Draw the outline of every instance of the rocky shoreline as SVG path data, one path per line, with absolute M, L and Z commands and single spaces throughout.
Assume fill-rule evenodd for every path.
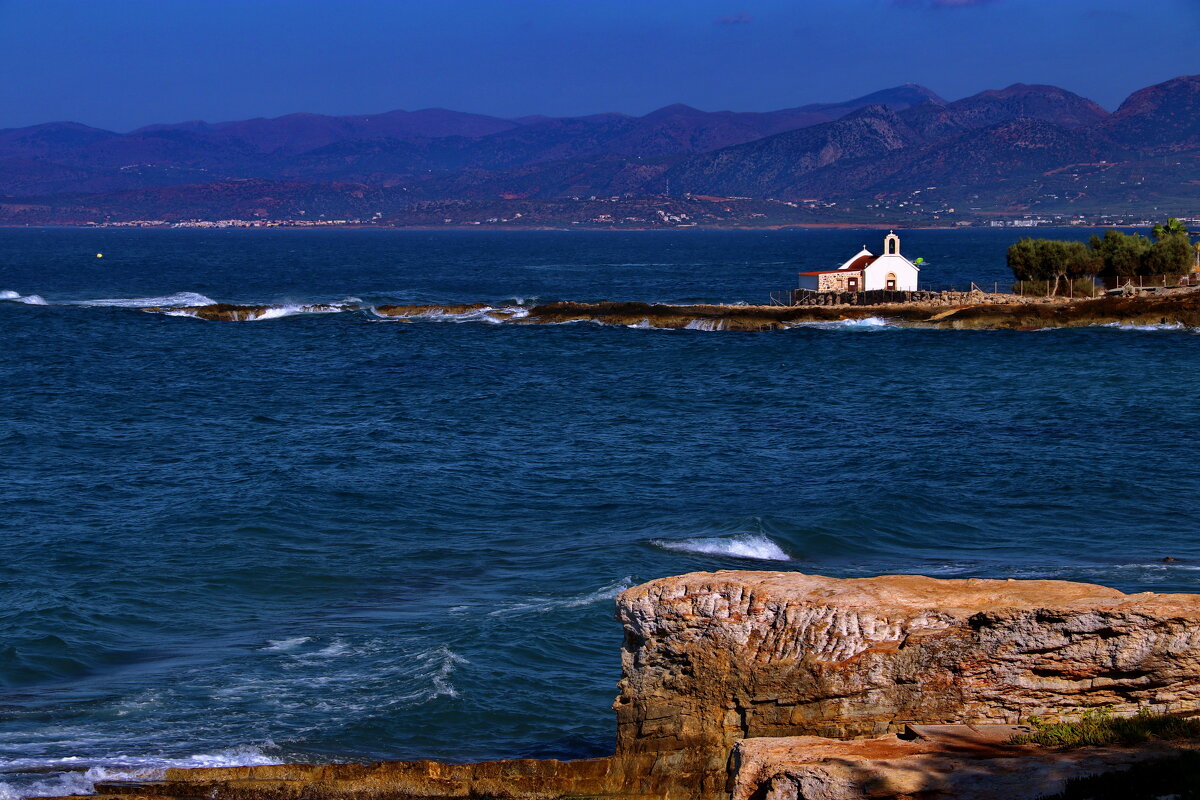
M 1200 745 L 1192 740 L 1131 747 L 1089 747 L 1063 751 L 1008 740 L 1034 717 L 1068 719 L 1089 708 L 1105 708 L 1120 716 L 1142 711 L 1193 716 L 1200 702 L 1200 595 L 1126 594 L 1103 586 L 1059 581 L 943 580 L 909 575 L 844 580 L 787 572 L 722 571 L 664 578 L 628 589 L 617 599 L 617 616 L 623 626 L 622 673 L 616 700 L 617 748 L 611 757 L 568 762 L 532 759 L 449 765 L 430 761 L 167 770 L 160 780 L 97 782 L 98 794 L 128 800 L 210 800 L 362 798 L 397 800 L 457 798 L 658 798 L 662 800 L 857 800 L 870 798 L 1034 798 L 1060 790 L 1072 776 L 1126 768 L 1135 762 Z
M 590 303 L 563 301 L 531 306 L 495 306 L 484 304 L 379 305 L 370 308 L 354 304 L 316 304 L 290 307 L 224 304 L 186 307 L 146 307 L 141 310 L 213 321 L 244 321 L 304 313 L 332 313 L 367 309 L 379 317 L 404 320 L 471 319 L 526 325 L 590 322 L 604 325 L 666 329 L 694 329 L 718 331 L 774 331 L 814 324 L 848 322 L 873 318 L 901 327 L 988 330 L 1029 330 L 1106 325 L 1174 325 L 1200 328 L 1200 290 L 1167 293 L 1113 296 L 1077 300 L 1033 298 L 979 292 L 949 293 L 936 300 L 874 305 L 768 306 L 732 305 L 679 305 L 633 302 L 604 302 Z

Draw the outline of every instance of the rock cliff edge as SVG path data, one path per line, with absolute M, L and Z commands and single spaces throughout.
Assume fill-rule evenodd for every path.
M 469 797 L 553 798 L 576 796 L 687 798 L 765 797 L 774 785 L 783 796 L 818 796 L 819 776 L 828 773 L 841 781 L 829 797 L 866 797 L 868 789 L 847 784 L 846 772 L 820 766 L 840 752 L 842 762 L 866 746 L 873 755 L 893 752 L 939 764 L 979 755 L 930 745 L 918 750 L 899 744 L 894 734 L 908 724 L 1020 724 L 1032 717 L 1069 717 L 1088 707 L 1104 706 L 1119 714 L 1148 709 L 1171 713 L 1195 713 L 1200 695 L 1200 595 L 1123 594 L 1103 586 L 1057 581 L 942 580 L 918 576 L 836 579 L 790 572 L 722 571 L 663 578 L 629 589 L 616 602 L 625 637 L 616 709 L 618 742 L 614 757 L 577 762 L 519 761 L 450 766 L 429 762 L 167 771 L 162 781 L 98 784 L 100 794 L 180 798 Z M 989 764 L 1048 758 L 1034 746 L 1011 746 L 988 752 Z M 1061 782 L 1071 771 L 1060 766 L 1039 771 Z M 1102 752 L 1069 763 L 1104 763 Z M 875 737 L 879 745 L 837 741 Z M 1033 788 L 1053 791 L 1053 781 Z

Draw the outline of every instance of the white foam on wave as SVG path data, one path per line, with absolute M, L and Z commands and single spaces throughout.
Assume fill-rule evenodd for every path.
M 722 319 L 698 318 L 691 321 L 684 327 L 689 330 L 712 331 L 720 331 L 725 330 L 726 321 Z
M 30 295 L 26 296 L 22 296 L 15 298 L 17 302 L 30 305 L 36 305 L 43 306 L 48 305 L 47 301 L 39 295 Z
M 413 320 L 462 323 L 469 322 L 485 322 L 493 324 L 499 324 L 524 318 L 529 316 L 529 309 L 518 306 L 486 306 L 467 312 L 457 313 L 436 309 L 412 314 L 390 315 L 378 314 L 373 307 L 371 312 L 380 318 L 387 319 Z
M 10 777 L 0 783 L 0 800 L 18 800 L 25 797 L 80 795 L 93 794 L 95 782 L 107 780 L 153 780 L 162 778 L 166 768 L 253 766 L 285 763 L 278 758 L 270 756 L 260 747 L 247 745 L 207 753 L 175 758 L 147 757 L 120 755 L 92 758 L 69 757 L 39 760 L 35 759 L 0 760 L 0 772 L 8 773 Z M 22 780 L 16 777 L 23 769 L 29 772 L 46 773 L 44 777 L 31 780 Z
M 180 292 L 162 296 L 130 298 L 113 298 L 75 301 L 74 304 L 89 307 L 118 307 L 135 308 L 158 307 L 195 307 L 211 305 L 215 305 L 217 301 L 199 293 L 191 292 Z
M 351 651 L 351 647 L 345 642 L 340 640 L 336 640 L 325 647 L 311 654 L 311 657 L 327 658 L 339 656 L 347 653 Z
M 632 576 L 627 576 L 586 594 L 565 598 L 549 598 L 511 604 L 489 612 L 489 616 L 499 616 L 532 613 L 544 613 L 559 609 L 580 607 L 603 601 L 615 599 L 620 593 L 633 586 Z
M 14 300 L 19 299 L 21 295 L 17 292 L 12 290 L 0 290 L 0 300 Z
M 715 555 L 742 559 L 772 561 L 790 561 L 791 557 L 771 539 L 761 534 L 741 534 L 731 537 L 696 538 L 679 540 L 666 540 L 658 539 L 651 542 L 655 546 L 668 551 L 707 555 Z
M 654 327 L 650 322 L 648 318 L 643 318 L 640 322 L 631 324 L 625 326 L 632 329 L 653 329 Z
M 893 326 L 889 321 L 880 317 L 872 316 L 859 319 L 850 319 L 827 321 L 809 321 L 790 323 L 787 327 L 795 327 L 829 329 L 867 329 L 871 330 Z
M 280 651 L 281 650 L 290 650 L 304 643 L 311 641 L 312 637 L 305 636 L 276 640 L 270 640 L 267 646 L 260 648 L 262 650 Z
M 1141 331 L 1145 332 L 1156 331 L 1170 331 L 1191 330 L 1181 323 L 1136 324 L 1113 322 L 1096 326 L 1127 331 Z
M 306 313 L 305 307 L 296 305 L 271 306 L 254 316 L 249 317 L 244 321 L 262 321 L 287 317 L 297 314 Z
M 397 698 L 400 702 L 408 704 L 422 704 L 441 697 L 459 698 L 460 694 L 451 679 L 457 667 L 471 663 L 444 645 L 416 654 L 413 660 L 425 669 L 430 682 L 429 686 Z

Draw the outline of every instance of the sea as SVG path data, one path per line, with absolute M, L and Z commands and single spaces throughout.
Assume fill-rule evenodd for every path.
M 88 792 L 96 779 L 152 777 L 165 767 L 428 758 L 584 757 L 612 752 L 621 637 L 613 598 L 638 582 L 693 570 L 785 570 L 845 577 L 911 572 L 947 578 L 1051 578 L 1102 583 L 1127 591 L 1200 591 L 1196 431 L 1200 430 L 1200 335 L 1188 328 L 1119 326 L 1035 331 L 957 331 L 895 327 L 882 318 L 757 333 L 503 322 L 476 313 L 403 320 L 373 315 L 372 305 L 480 302 L 514 309 L 552 300 L 760 303 L 795 285 L 797 270 L 834 267 L 864 245 L 878 250 L 886 230 L 534 232 L 530 231 L 9 229 L 0 235 L 0 800 Z M 903 253 L 924 258 L 923 283 L 1006 285 L 1005 251 L 1021 230 L 902 230 Z M 139 310 L 213 302 L 272 304 L 270 318 L 235 324 Z M 341 304 L 337 313 L 298 313 L 308 303 Z M 1037 234 L 1085 239 L 1093 230 L 1065 229 Z

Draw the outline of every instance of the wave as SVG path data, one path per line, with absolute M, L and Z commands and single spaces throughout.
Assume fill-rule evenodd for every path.
M 740 559 L 772 561 L 791 561 L 791 557 L 771 539 L 761 534 L 742 534 L 731 537 L 697 538 L 678 540 L 653 539 L 651 544 L 668 551 L 707 555 L 714 555 Z
M 310 641 L 312 637 L 305 636 L 269 641 L 268 645 L 259 649 L 264 650 L 289 650 Z
M 591 592 L 573 597 L 538 600 L 511 604 L 489 612 L 489 616 L 515 615 L 533 613 L 543 613 L 560 609 L 581 607 L 608 600 L 613 600 L 622 592 L 632 587 L 635 583 L 630 575 Z
M 315 314 L 338 313 L 347 309 L 341 304 L 317 305 L 289 305 L 271 306 L 254 316 L 248 317 L 246 321 L 261 321 L 282 318 L 302 314 Z
M 721 319 L 698 318 L 687 323 L 685 329 L 690 330 L 713 331 L 721 331 L 725 329 L 725 320 Z
M 1095 327 L 1106 328 L 1129 331 L 1169 331 L 1192 330 L 1188 328 L 1182 323 L 1133 324 L 1129 323 L 1114 322 L 1102 324 Z
M 830 321 L 811 321 L 787 323 L 788 327 L 820 328 L 829 329 L 876 329 L 894 326 L 889 321 L 883 318 L 874 316 L 858 319 L 850 319 Z
M 0 300 L 14 300 L 19 299 L 21 295 L 17 292 L 12 290 L 0 290 Z
M 444 645 L 434 648 L 414 655 L 414 661 L 426 669 L 431 685 L 427 688 L 400 697 L 399 702 L 420 704 L 429 702 L 440 697 L 459 698 L 459 692 L 450 679 L 458 666 L 471 663 Z
M 214 305 L 218 302 L 200 293 L 188 292 L 179 292 L 168 295 L 150 297 L 98 299 L 75 301 L 71 304 L 89 307 L 148 308 L 153 307 L 193 307 Z
M 295 304 L 248 306 L 208 305 L 184 307 L 146 307 L 144 311 L 175 317 L 186 317 L 210 321 L 228 321 L 247 322 L 277 319 L 298 315 L 311 314 L 334 314 L 359 308 L 354 304 L 332 303 L 328 304 Z
M 440 307 L 432 307 L 417 311 L 391 314 L 383 312 L 380 308 L 374 307 L 369 310 L 378 317 L 392 319 L 463 323 L 468 322 L 483 322 L 498 324 L 524 318 L 529 316 L 529 309 L 521 306 L 483 306 L 462 311 L 453 311 Z
M 0 772 L 13 777 L 0 782 L 0 800 L 19 800 L 26 797 L 62 796 L 93 794 L 96 781 L 115 780 L 154 780 L 162 778 L 167 768 L 179 768 L 254 766 L 280 764 L 286 762 L 268 754 L 260 747 L 247 745 L 206 753 L 174 758 L 141 757 L 120 755 L 90 759 L 71 757 L 55 759 L 23 759 L 0 761 Z
M 32 295 L 22 296 L 15 292 L 6 291 L 0 299 L 13 301 L 29 305 L 35 305 L 44 306 L 48 305 L 47 301 L 39 295 Z

